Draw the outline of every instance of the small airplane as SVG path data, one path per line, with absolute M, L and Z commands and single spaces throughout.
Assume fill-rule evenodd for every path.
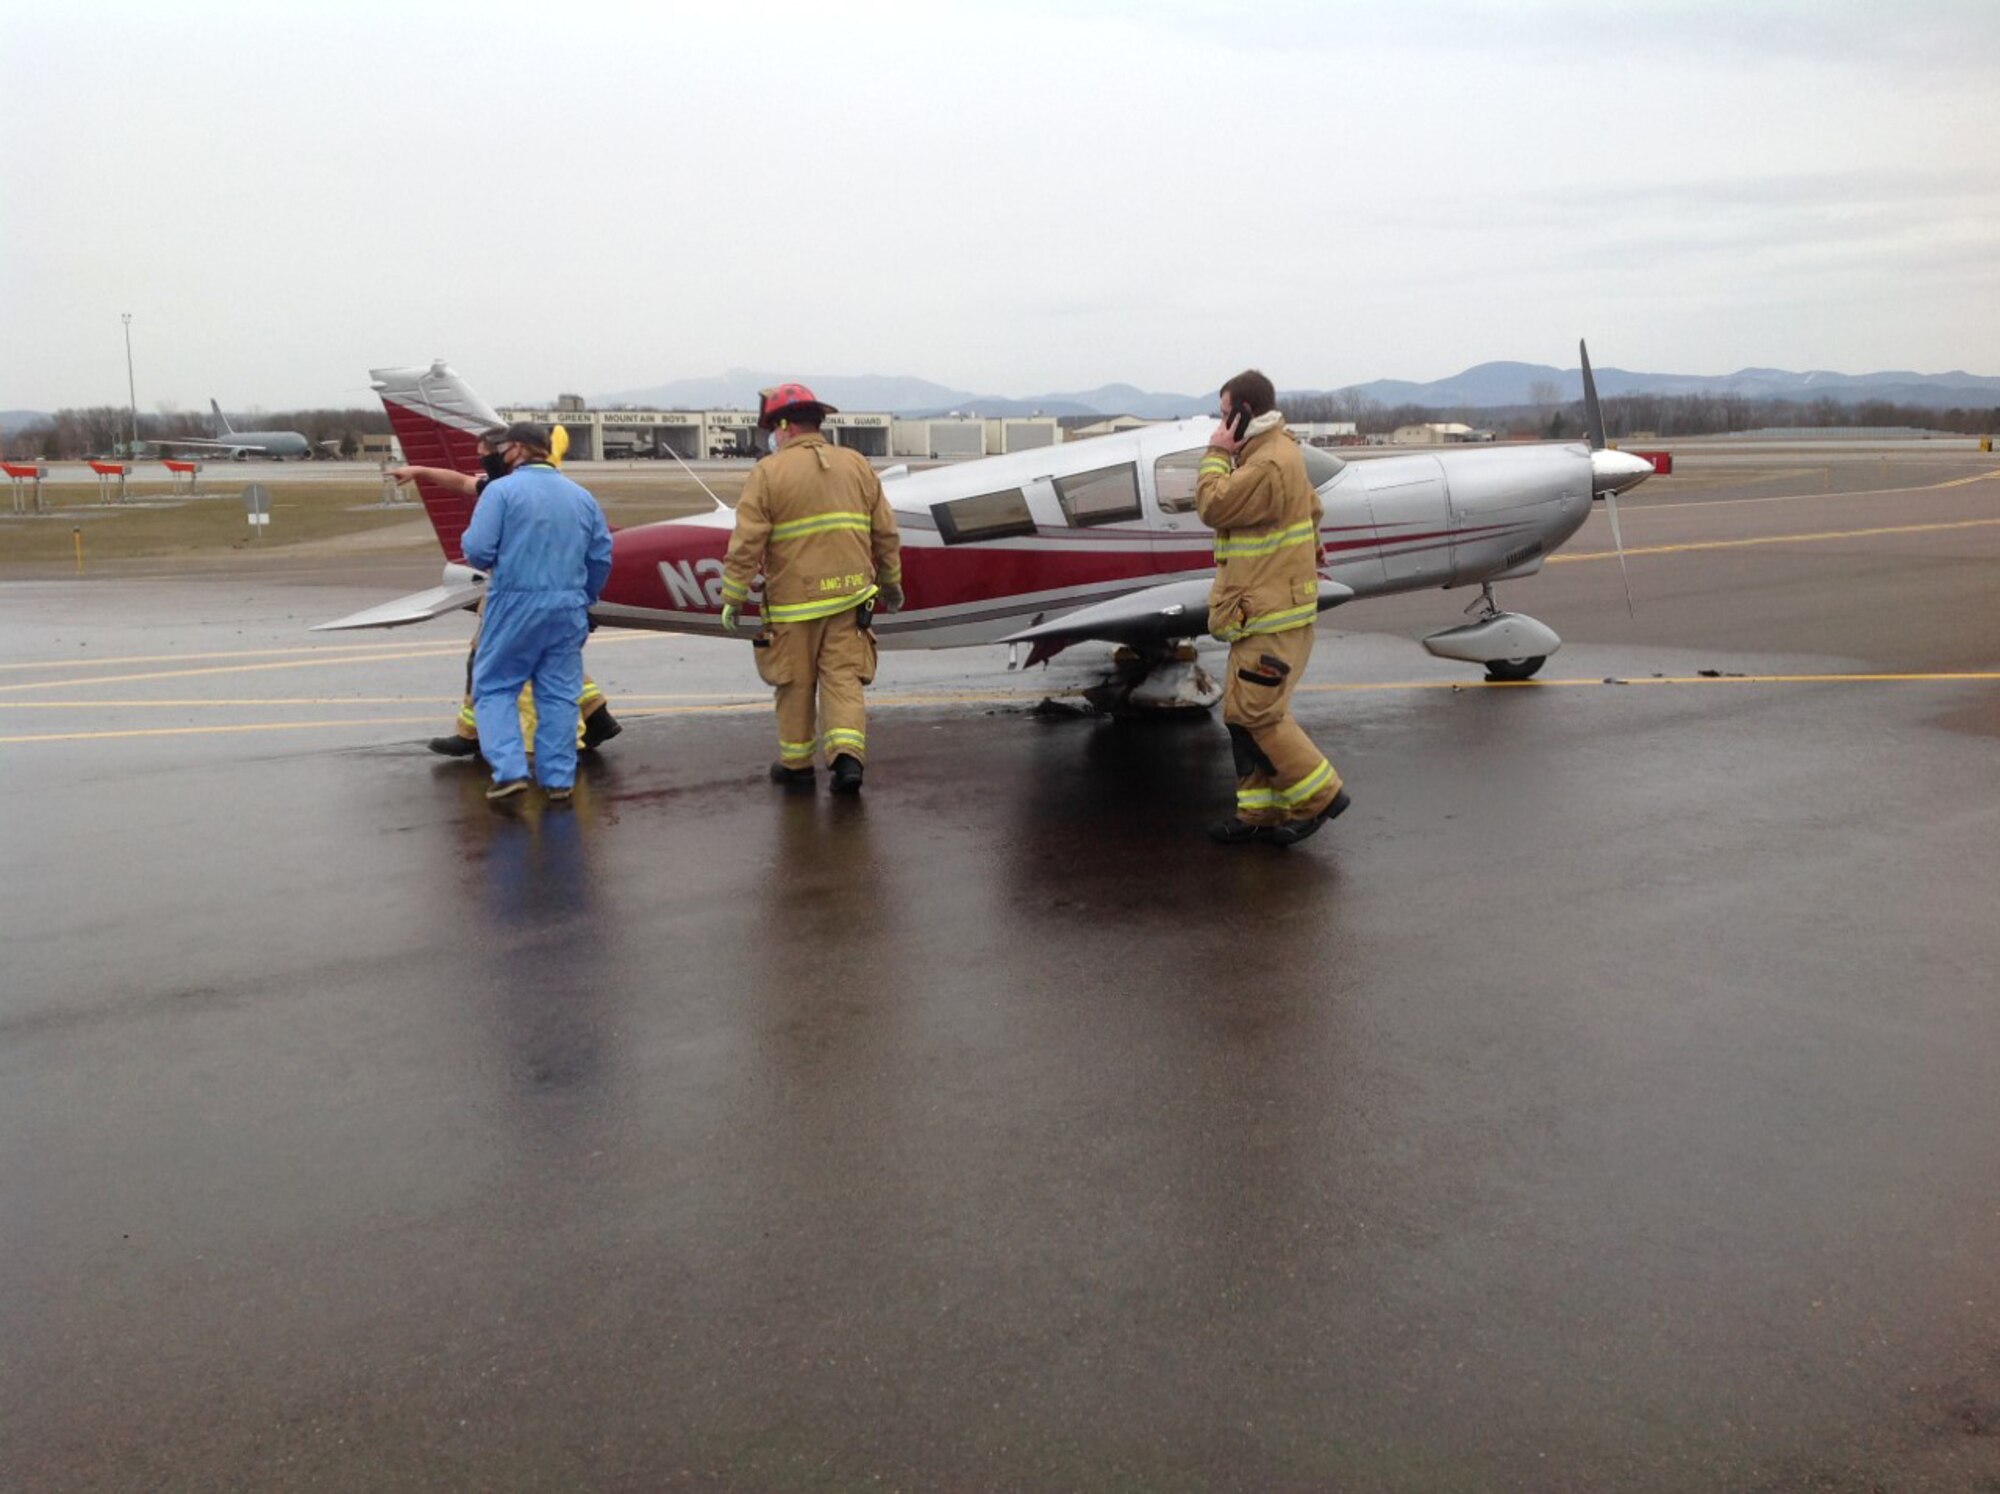
M 915 472 L 892 467 L 881 475 L 901 532 L 905 608 L 872 624 L 884 648 L 942 648 L 997 643 L 1029 645 L 1028 666 L 1086 640 L 1118 645 L 1112 672 L 1090 698 L 1113 709 L 1208 707 L 1221 695 L 1188 642 L 1205 634 L 1214 535 L 1194 514 L 1197 472 L 1215 417 L 1181 421 Z M 1320 612 L 1360 599 L 1431 588 L 1480 587 L 1472 620 L 1423 639 L 1432 655 L 1484 665 L 1489 679 L 1529 680 L 1562 642 L 1544 623 L 1496 605 L 1493 584 L 1528 577 L 1585 523 L 1595 497 L 1605 499 L 1623 567 L 1615 498 L 1653 473 L 1648 460 L 1608 449 L 1587 351 L 1581 345 L 1588 443 L 1458 447 L 1345 461 L 1318 447 L 1301 447 L 1323 505 Z M 617 626 L 719 636 L 723 561 L 734 513 L 717 498 L 714 511 L 616 531 L 611 577 L 592 615 Z M 427 368 L 376 369 L 372 379 L 409 463 L 475 473 L 477 436 L 504 423 L 442 359 Z M 473 605 L 485 579 L 465 565 L 459 541 L 476 501 L 422 480 L 417 487 L 447 560 L 441 586 L 318 626 L 324 630 L 406 625 Z
M 235 460 L 244 460 L 253 454 L 279 460 L 289 457 L 305 459 L 313 455 L 312 445 L 302 433 L 291 431 L 235 431 L 221 411 L 218 402 L 211 398 L 211 406 L 220 434 L 210 438 L 149 438 L 144 444 L 156 446 L 183 447 L 220 452 Z

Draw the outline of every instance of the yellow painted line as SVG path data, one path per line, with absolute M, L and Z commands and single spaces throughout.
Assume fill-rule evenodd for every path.
M 439 646 L 435 640 L 420 642 L 414 640 L 400 645 L 387 641 L 365 644 L 243 650 L 206 653 L 105 658 L 80 657 L 60 660 L 0 665 L 0 672 L 32 670 L 71 669 L 90 666 L 105 667 L 259 657 L 295 657 L 301 654 L 375 652 L 400 648 L 406 650 L 433 649 Z
M 1627 557 L 1719 550 L 1766 545 L 1830 541 L 1879 536 L 1951 531 L 2000 525 L 2000 518 L 1983 519 L 1812 533 L 1752 537 L 1733 540 L 1696 542 L 1671 545 L 1626 548 L 1623 553 Z M 1564 552 L 1548 557 L 1546 564 L 1617 559 L 1618 551 Z
M 1481 689 L 1520 690 L 1640 686 L 1773 685 L 1813 685 L 1891 683 L 2000 683 L 2000 671 L 1961 672 L 1657 676 L 1558 679 L 1504 682 L 1481 679 L 1319 683 L 1299 685 L 1298 693 L 1332 694 L 1474 690 Z M 435 716 L 422 716 L 155 728 L 35 735 L 0 736 L 0 745 L 201 735 L 334 729 L 362 726 L 435 724 Z M 869 703 L 878 709 L 957 704 L 1031 704 L 1046 698 L 1078 697 L 1080 690 L 1015 694 L 974 692 L 875 697 Z M 771 709 L 767 700 L 756 700 L 620 710 L 627 719 L 640 719 L 762 712 Z
M 228 707 L 275 707 L 284 706 L 327 707 L 371 705 L 422 705 L 455 709 L 463 702 L 461 694 L 444 697 L 285 697 L 92 700 L 0 700 L 0 710 L 106 708 L 149 709 Z M 710 701 L 715 702 L 768 701 L 769 695 L 740 692 L 713 692 L 652 695 L 619 693 L 619 704 L 641 701 Z
M 1297 687 L 1299 693 L 1349 693 L 1484 689 L 1536 689 L 1665 685 L 1918 683 L 2000 682 L 2000 671 L 1973 671 L 1969 672 L 1764 675 L 1726 674 L 1686 676 L 1623 676 L 1564 679 L 1535 679 L 1524 681 L 1491 681 L 1485 679 L 1303 684 Z
M 455 710 L 462 702 L 462 696 L 445 697 L 294 697 L 94 700 L 20 700 L 0 701 L 0 710 L 121 709 L 143 710 L 200 708 L 377 706 L 384 705 L 432 706 Z
M 305 722 L 255 723 L 220 726 L 185 726 L 51 734 L 0 736 L 0 744 L 13 744 L 196 735 L 207 733 L 246 733 L 262 731 L 288 731 L 376 725 L 435 725 L 436 716 L 387 718 L 359 718 Z M 973 703 L 1032 703 L 1051 696 L 1077 695 L 1080 691 L 1040 691 L 1024 694 L 976 693 L 938 693 L 919 695 L 885 695 L 870 699 L 871 707 L 883 709 L 911 706 Z M 768 696 L 707 704 L 628 709 L 621 698 L 619 714 L 628 719 L 770 711 Z
M 328 662 L 341 662 L 324 656 L 365 654 L 387 656 L 398 653 L 414 658 L 434 656 L 438 649 L 465 653 L 470 642 L 447 643 L 436 640 L 397 642 L 384 640 L 365 644 L 337 645 L 303 645 L 293 648 L 277 648 L 186 654 L 105 658 L 73 658 L 40 662 L 0 664 L 0 672 L 125 666 L 158 663 L 175 663 L 242 658 L 271 658 Z M 602 629 L 592 638 L 591 647 L 676 636 L 653 630 Z
M 198 735 L 213 735 L 321 729 L 335 727 L 432 724 L 434 717 L 358 718 L 350 720 L 154 728 L 42 735 L 0 737 L 0 744 L 11 744 Z
M 1875 490 L 1825 491 L 1795 494 L 1753 496 L 1729 499 L 1673 501 L 1664 497 L 1652 502 L 1642 497 L 1622 501 L 1624 514 L 1667 514 L 1680 510 L 1716 506 L 1760 505 L 1784 502 L 1820 502 L 1932 492 L 2000 478 L 2000 468 L 1992 471 L 1921 486 Z M 1775 474 L 1779 476 L 1796 475 L 1801 472 L 1825 470 L 1821 468 L 1801 468 Z
M 156 680 L 382 662 L 392 663 L 431 658 L 463 658 L 467 649 L 461 644 L 423 653 L 362 654 L 331 658 L 312 657 L 273 663 L 233 665 L 46 681 L 0 686 L 0 694 L 41 689 L 79 688 Z

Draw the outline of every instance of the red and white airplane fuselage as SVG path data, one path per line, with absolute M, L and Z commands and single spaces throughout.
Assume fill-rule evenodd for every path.
M 901 530 L 905 607 L 873 623 L 884 647 L 950 647 L 1029 641 L 1040 658 L 1075 642 L 1096 638 L 1154 654 L 1206 632 L 1205 596 L 1214 568 L 1212 532 L 1194 514 L 1195 472 L 1215 423 L 1211 416 L 918 471 L 888 470 L 883 483 Z M 1352 600 L 1420 589 L 1478 585 L 1529 575 L 1585 522 L 1595 494 L 1613 494 L 1651 474 L 1644 460 L 1579 444 L 1472 446 L 1346 461 L 1309 446 L 1304 455 L 1323 504 L 1321 610 Z M 619 626 L 720 636 L 722 566 L 734 515 L 720 504 L 710 513 L 616 531 L 612 572 L 593 615 Z M 476 472 L 478 435 L 501 421 L 441 362 L 426 369 L 379 369 L 374 378 L 408 462 Z M 478 585 L 457 548 L 472 502 L 424 482 L 418 485 L 449 562 L 443 587 L 324 626 L 385 626 L 416 621 L 467 605 Z M 1479 620 L 1425 640 L 1434 653 L 1531 672 L 1560 642 L 1540 623 L 1490 608 Z

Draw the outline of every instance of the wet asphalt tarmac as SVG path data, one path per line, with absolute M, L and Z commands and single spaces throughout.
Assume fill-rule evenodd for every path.
M 424 752 L 456 703 L 464 620 L 367 638 L 302 628 L 431 580 L 428 563 L 378 576 L 288 569 L 0 585 L 0 1485 L 7 1488 L 2000 1490 L 2000 483 L 1980 461 L 1814 461 L 1778 473 L 1692 460 L 1624 505 L 1634 617 L 1597 519 L 1545 575 L 1501 591 L 1568 639 L 1537 687 L 1486 688 L 1411 640 L 1457 620 L 1464 592 L 1367 603 L 1327 619 L 1299 716 L 1351 783 L 1349 815 L 1297 851 L 1213 848 L 1200 832 L 1230 801 L 1227 743 L 1217 722 L 1124 724 L 1029 709 L 1082 671 L 1008 675 L 1001 650 L 884 658 L 863 799 L 785 796 L 763 781 L 772 725 L 740 646 L 601 632 L 588 659 L 628 727 L 587 769 L 574 809 L 491 809 L 478 771 Z

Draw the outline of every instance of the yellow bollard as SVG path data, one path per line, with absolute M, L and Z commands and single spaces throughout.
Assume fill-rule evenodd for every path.
M 81 527 L 75 527 L 73 533 L 77 573 L 80 575 L 84 573 L 84 553 Z

